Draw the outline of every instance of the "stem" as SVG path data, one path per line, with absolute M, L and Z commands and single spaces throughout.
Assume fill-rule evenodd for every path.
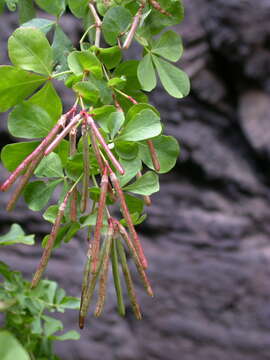
M 84 114 L 86 117 L 89 125 L 93 132 L 93 133 L 103 148 L 107 154 L 109 158 L 117 170 L 121 175 L 124 175 L 125 173 L 124 169 L 115 157 L 109 148 L 104 139 L 98 128 L 95 123 L 95 122 L 91 116 L 88 113 L 84 112 Z
M 58 77 L 61 76 L 68 74 L 70 74 L 73 72 L 70 70 L 66 71 L 65 71 L 58 73 L 54 74 L 50 77 L 53 79 Z
M 100 197 L 98 205 L 98 209 L 94 238 L 92 252 L 92 267 L 91 269 L 92 273 L 96 273 L 97 269 L 98 258 L 100 245 L 101 232 L 103 224 L 104 208 L 105 210 L 106 203 L 106 199 L 108 187 L 108 181 L 107 168 L 105 168 L 102 178 L 101 183 L 100 193 Z
M 112 252 L 111 256 L 113 275 L 114 281 L 117 298 L 118 312 L 121 316 L 125 316 L 125 307 L 123 298 L 123 294 L 120 277 L 119 271 L 118 260 L 118 254 L 117 249 L 116 238 L 114 238 L 112 244 Z
M 7 191 L 13 184 L 21 174 L 35 158 L 47 148 L 47 147 L 53 140 L 59 131 L 60 129 L 64 127 L 68 116 L 68 113 L 61 116 L 57 123 L 47 136 L 33 152 L 25 158 L 21 164 L 15 169 L 9 177 L 2 185 L 0 189 L 2 191 Z
M 46 269 L 47 265 L 53 249 L 55 241 L 59 231 L 64 214 L 67 204 L 68 200 L 72 193 L 74 189 L 77 185 L 81 179 L 82 176 L 80 176 L 71 188 L 67 193 L 64 199 L 59 208 L 59 209 L 56 220 L 53 226 L 52 230 L 45 248 L 41 259 L 37 270 L 34 276 L 32 281 L 31 288 L 35 288 L 38 285 L 43 274 Z
M 79 114 L 75 116 L 65 128 L 56 138 L 48 147 L 45 152 L 45 156 L 48 156 L 59 144 L 66 136 L 71 130 L 74 127 L 78 124 L 81 119 L 81 115 Z
M 117 241 L 117 247 L 120 258 L 121 261 L 123 274 L 125 278 L 128 293 L 134 313 L 137 319 L 141 321 L 142 317 L 139 305 L 137 300 L 135 291 L 133 283 L 129 269 L 127 262 L 127 261 L 124 248 L 121 242 L 118 238 Z
M 150 4 L 159 12 L 162 14 L 167 16 L 170 17 L 173 15 L 171 14 L 162 8 L 160 4 L 159 5 L 158 1 L 154 0 L 149 0 Z
M 9 202 L 8 202 L 6 210 L 11 212 L 14 208 L 18 200 L 24 189 L 34 172 L 36 168 L 41 161 L 44 155 L 42 151 L 36 158 L 35 158 L 29 166 L 25 174 L 21 178 L 18 186 L 15 190 Z
M 83 151 L 83 165 L 84 169 L 83 180 L 82 199 L 81 200 L 81 211 L 83 214 L 86 210 L 88 206 L 89 200 L 89 181 L 90 173 L 89 156 L 89 152 L 88 131 L 87 124 L 86 120 L 83 121 L 82 130 Z
M 133 20 L 133 22 L 131 26 L 131 28 L 124 43 L 122 47 L 124 49 L 128 49 L 130 46 L 134 37 L 140 22 L 142 15 L 143 10 L 145 6 L 145 2 L 143 2 L 140 7 L 138 11 Z
M 144 268 L 147 268 L 147 260 L 145 257 L 141 244 L 139 240 L 138 235 L 134 227 L 131 216 L 128 209 L 125 199 L 124 194 L 119 181 L 115 174 L 110 170 L 110 178 L 115 189 L 119 197 L 122 211 L 123 215 L 125 219 L 133 240 L 136 251 Z
M 111 250 L 112 240 L 114 232 L 113 223 L 111 219 L 109 219 L 109 227 L 106 240 L 104 260 L 103 261 L 101 269 L 101 274 L 100 281 L 99 294 L 98 301 L 95 312 L 95 316 L 98 317 L 100 316 L 103 310 L 105 302 L 106 294 L 106 290 L 108 278 L 109 262 Z
M 80 46 L 80 48 L 83 52 L 84 49 L 83 48 L 83 42 L 89 31 L 94 27 L 95 27 L 95 24 L 93 24 L 89 26 L 81 38 L 79 42 Z
M 135 105 L 139 104 L 138 103 L 136 100 L 129 95 L 125 93 L 118 89 L 114 88 L 114 91 L 118 92 L 118 93 L 130 101 Z
M 92 14 L 94 18 L 95 22 L 96 32 L 95 41 L 95 45 L 96 47 L 100 47 L 101 31 L 101 29 L 102 23 L 98 15 L 94 5 L 91 3 L 89 3 L 89 7 Z

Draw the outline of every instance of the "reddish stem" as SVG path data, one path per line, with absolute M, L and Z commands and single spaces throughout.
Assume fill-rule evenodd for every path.
M 21 174 L 36 157 L 47 148 L 47 147 L 55 137 L 61 128 L 63 128 L 66 122 L 68 114 L 65 114 L 59 119 L 57 123 L 47 136 L 33 152 L 25 158 L 21 164 L 15 169 L 9 177 L 2 185 L 0 188 L 1 191 L 7 191 L 13 184 Z
M 124 169 L 115 157 L 109 148 L 103 137 L 95 123 L 95 122 L 91 116 L 88 113 L 84 112 L 83 113 L 83 114 L 87 119 L 89 125 L 93 132 L 93 133 L 103 148 L 107 154 L 109 158 L 117 170 L 121 175 L 124 175 L 125 173 Z
M 66 136 L 71 130 L 72 128 L 76 126 L 81 119 L 81 115 L 79 114 L 72 118 L 72 119 L 68 125 L 65 128 L 48 147 L 45 152 L 45 156 L 48 156 L 59 144 Z

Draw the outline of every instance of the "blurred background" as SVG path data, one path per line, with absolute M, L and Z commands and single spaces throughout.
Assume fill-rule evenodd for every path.
M 139 300 L 143 310 L 143 321 L 136 321 L 129 308 L 126 319 L 117 316 L 114 289 L 110 285 L 105 314 L 101 319 L 90 318 L 79 342 L 65 342 L 56 350 L 64 360 L 173 360 L 262 360 L 270 358 L 270 195 L 269 186 L 270 138 L 270 0 L 184 0 L 186 11 L 185 21 L 176 29 L 183 36 L 186 52 L 179 64 L 192 78 L 192 91 L 189 97 L 180 101 L 171 98 L 159 87 L 150 99 L 160 110 L 167 125 L 166 133 L 175 136 L 181 144 L 182 152 L 174 172 L 161 176 L 161 192 L 153 198 L 153 205 L 148 211 L 148 220 L 139 230 L 150 263 L 149 272 L 155 292 L 154 299 L 147 298 L 135 276 Z M 49 278 L 57 281 L 74 296 L 79 296 L 85 252 L 84 239 L 78 238 L 54 253 L 47 272 Z M 50 226 L 43 221 L 41 215 L 27 210 L 22 201 L 13 213 L 7 214 L 4 209 L 9 194 L 1 194 L 0 199 L 0 219 L 1 233 L 6 233 L 13 222 L 21 224 L 27 233 L 36 233 L 40 239 L 50 231 Z M 22 271 L 29 281 L 38 261 L 42 249 L 38 245 L 31 249 L 23 247 L 2 250 L 1 258 L 14 268 Z M 8 62 L 5 52 L 7 38 L 17 25 L 17 16 L 8 12 L 0 18 L 1 65 Z M 67 14 L 61 23 L 76 45 L 81 33 L 80 23 Z M 0 114 L 0 147 L 13 141 L 6 130 L 6 114 Z M 62 319 L 69 328 L 77 327 L 77 312 L 67 312 Z M 66 108 L 73 102 L 70 93 L 62 93 Z M 6 178 L 7 172 L 1 169 L 0 180 Z

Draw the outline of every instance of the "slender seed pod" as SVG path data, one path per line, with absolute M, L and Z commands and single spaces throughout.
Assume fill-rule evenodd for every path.
M 44 151 L 53 140 L 59 131 L 60 129 L 64 127 L 67 120 L 68 114 L 66 114 L 61 116 L 57 123 L 47 136 L 33 152 L 25 158 L 21 164 L 15 169 L 9 177 L 2 185 L 0 188 L 1 191 L 7 191 L 14 183 L 21 174 L 28 166 L 28 165 L 42 153 L 44 152 Z
M 104 258 L 101 269 L 100 274 L 100 278 L 99 293 L 98 300 L 95 312 L 95 316 L 98 317 L 100 316 L 103 310 L 105 302 L 106 295 L 106 291 L 108 276 L 109 264 L 111 249 L 112 241 L 114 233 L 113 223 L 111 219 L 109 219 L 109 227 L 106 239 L 105 252 Z
M 89 125 L 93 132 L 93 133 L 106 153 L 109 158 L 117 170 L 122 176 L 123 174 L 124 176 L 125 172 L 122 166 L 119 162 L 115 157 L 109 148 L 104 139 L 98 128 L 95 123 L 93 119 L 90 115 L 85 112 L 84 113 L 84 114 L 86 117 Z
M 138 303 L 131 275 L 129 269 L 128 265 L 124 248 L 120 240 L 118 238 L 117 241 L 117 247 L 122 267 L 123 274 L 126 282 L 127 289 L 128 295 L 130 299 L 133 311 L 137 319 L 141 321 L 142 317 L 139 304 Z
M 47 148 L 45 151 L 45 156 L 48 156 L 60 143 L 69 133 L 72 129 L 73 127 L 77 126 L 81 119 L 81 115 L 79 114 L 77 115 L 76 115 L 64 129 L 53 141 Z
M 33 288 L 37 286 L 43 274 L 46 269 L 47 265 L 53 249 L 55 241 L 60 229 L 62 220 L 67 206 L 68 201 L 74 189 L 79 181 L 80 181 L 81 177 L 74 183 L 74 184 L 71 188 L 67 193 L 64 199 L 59 208 L 59 210 L 54 224 L 45 248 L 41 259 L 37 270 L 33 278 L 31 286 Z
M 130 238 L 124 227 L 117 220 L 117 226 L 122 237 L 125 241 L 127 245 L 135 263 L 138 272 L 148 295 L 152 297 L 154 296 L 153 291 L 147 276 L 142 265 L 134 247 Z
M 21 178 L 19 183 L 7 205 L 6 210 L 11 212 L 14 208 L 20 196 L 25 188 L 25 187 L 32 176 L 36 168 L 41 161 L 44 155 L 42 151 L 35 159 L 34 159 L 23 176 Z
M 87 123 L 84 119 L 82 126 L 82 131 L 83 151 L 83 169 L 84 167 L 83 178 L 82 194 L 81 205 L 81 211 L 83 214 L 86 210 L 88 206 L 89 202 L 89 182 L 90 174 L 89 153 L 89 148 Z
M 156 171 L 159 172 L 160 170 L 160 163 L 155 149 L 152 140 L 147 140 L 147 144 L 150 152 L 153 165 Z
M 98 205 L 98 210 L 96 224 L 94 235 L 93 247 L 92 252 L 92 263 L 91 270 L 94 274 L 97 270 L 97 265 L 99 252 L 100 244 L 101 233 L 103 222 L 104 211 L 106 204 L 106 199 L 108 187 L 108 181 L 107 168 L 105 168 L 104 171 L 101 182 L 100 197 Z
M 77 205 L 78 193 L 77 188 L 74 188 L 74 189 L 71 195 L 70 206 L 70 217 L 71 221 L 76 222 L 77 220 Z M 74 156 L 76 154 L 77 150 L 76 144 L 77 140 L 77 129 L 76 127 L 71 130 L 69 135 L 70 145 L 70 156 Z
M 131 216 L 128 209 L 125 199 L 124 194 L 119 181 L 115 174 L 110 170 L 110 178 L 113 185 L 119 197 L 122 211 L 124 217 L 132 237 L 136 251 L 144 268 L 147 268 L 148 264 L 147 265 L 147 260 L 144 254 L 138 235 L 134 227 Z
M 80 309 L 79 321 L 81 325 L 84 325 L 86 316 L 87 316 L 88 309 L 90 305 L 94 292 L 98 278 L 104 259 L 105 251 L 105 242 L 103 242 L 102 248 L 100 252 L 99 260 L 97 270 L 93 275 L 90 270 L 89 274 L 89 278 L 88 282 L 87 287 L 83 295 L 83 296 Z
M 111 256 L 112 266 L 113 276 L 116 294 L 117 298 L 117 302 L 118 312 L 120 316 L 125 316 L 125 308 L 122 289 L 118 263 L 118 254 L 117 250 L 116 237 L 114 237 L 112 243 L 112 252 Z

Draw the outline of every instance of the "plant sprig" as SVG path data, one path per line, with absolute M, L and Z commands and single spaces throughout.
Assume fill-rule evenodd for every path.
M 4 165 L 11 173 L 0 189 L 7 192 L 20 177 L 20 180 L 6 209 L 12 210 L 22 192 L 28 207 L 36 212 L 45 209 L 44 218 L 53 224 L 51 234 L 43 239 L 44 253 L 32 283 L 32 288 L 37 286 L 46 268 L 53 249 L 70 240 L 81 230 L 88 228 L 90 238 L 81 296 L 80 327 L 84 326 L 85 318 L 96 286 L 99 281 L 99 297 L 95 315 L 100 316 L 104 307 L 110 258 L 112 263 L 119 313 L 125 313 L 119 276 L 118 261 L 122 264 L 122 270 L 133 310 L 137 318 L 142 318 L 126 257 L 127 251 L 131 254 L 147 294 L 154 295 L 146 273 L 148 263 L 135 227 L 145 219 L 144 207 L 151 205 L 151 195 L 159 190 L 158 174 L 166 173 L 173 168 L 179 155 L 179 147 L 174 137 L 163 135 L 163 127 L 158 110 L 149 104 L 147 94 L 157 86 L 157 75 L 165 89 L 170 95 L 179 99 L 187 95 L 191 89 L 186 73 L 171 63 L 180 60 L 183 50 L 181 38 L 175 31 L 165 29 L 183 20 L 183 6 L 180 0 L 95 0 L 51 0 L 35 0 L 36 5 L 48 13 L 57 17 L 55 21 L 35 17 L 35 6 L 26 7 L 27 0 L 13 1 L 5 0 L 11 11 L 18 5 L 22 24 L 10 37 L 8 43 L 9 56 L 13 66 L 0 66 L 0 111 L 11 110 L 7 123 L 12 136 L 31 140 L 5 146 L 0 157 Z M 83 20 L 84 32 L 76 50 L 58 22 L 68 6 L 74 16 Z M 54 87 L 54 81 L 62 81 L 74 92 L 74 106 L 66 113 L 62 115 L 62 102 Z M 142 48 L 142 60 L 123 60 L 123 53 L 136 41 Z M 57 204 L 47 207 L 57 186 L 62 188 L 61 196 Z M 122 218 L 117 219 L 111 215 L 109 208 L 119 201 Z M 49 31 L 53 33 L 53 40 L 51 45 L 46 37 Z M 30 181 L 33 173 L 38 180 Z

